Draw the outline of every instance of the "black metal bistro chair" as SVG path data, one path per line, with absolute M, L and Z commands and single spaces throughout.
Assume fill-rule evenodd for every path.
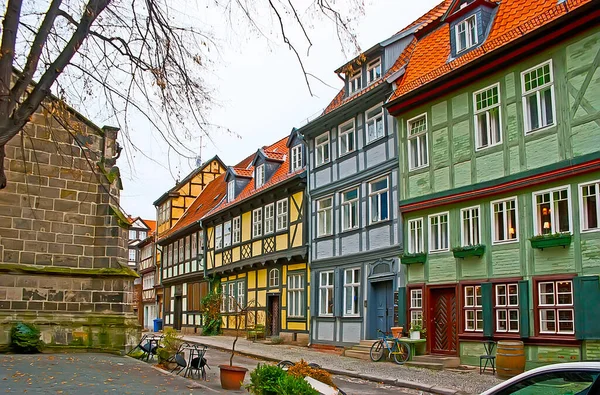
M 492 341 L 483 341 L 484 349 L 485 351 L 485 355 L 481 355 L 479 358 L 480 375 L 487 370 L 488 364 L 491 366 L 493 374 L 495 374 L 495 363 L 496 357 L 494 353 L 496 342 Z
M 207 381 L 206 368 L 210 368 L 205 357 L 207 346 L 202 344 L 193 345 L 193 346 L 189 351 L 189 362 L 186 373 L 183 375 L 187 377 L 188 373 L 191 378 L 195 378 L 194 377 L 195 372 L 202 380 Z
M 177 365 L 171 370 L 171 374 L 172 373 L 177 370 L 177 374 L 178 374 L 185 370 L 188 366 L 185 356 L 185 350 L 191 346 L 186 342 L 181 343 L 177 351 L 167 362 L 173 362 Z
M 158 347 L 159 347 L 162 336 L 160 335 L 144 335 L 140 340 L 137 346 L 130 350 L 128 354 L 132 354 L 135 350 L 139 348 L 143 353 L 139 360 L 146 360 L 147 362 L 151 359 L 156 355 Z

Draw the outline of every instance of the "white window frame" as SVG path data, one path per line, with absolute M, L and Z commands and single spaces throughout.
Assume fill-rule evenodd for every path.
M 266 165 L 262 164 L 258 166 L 257 166 L 255 171 L 256 183 L 256 188 L 258 188 L 262 187 L 265 183 L 265 166 Z
M 428 128 L 428 116 L 426 112 L 417 116 L 407 120 L 407 151 L 408 167 L 409 171 L 418 170 L 429 166 L 429 159 Z M 425 123 L 425 130 L 411 135 L 411 124 L 424 117 Z M 416 141 L 416 144 L 419 149 L 417 152 L 417 157 L 416 159 L 412 157 L 412 152 L 411 145 L 412 141 Z M 423 154 L 420 150 L 422 137 L 425 141 L 426 161 L 423 160 Z M 415 166 L 412 166 L 414 162 Z
M 282 231 L 287 229 L 288 225 L 288 213 L 289 207 L 288 198 L 285 198 L 277 201 L 277 209 L 276 230 L 277 232 Z
M 319 316 L 333 316 L 335 306 L 333 305 L 335 296 L 334 291 L 335 275 L 334 271 L 330 270 L 331 271 L 323 271 L 319 272 Z M 331 312 L 328 311 L 329 307 L 331 307 Z M 323 301 L 326 301 L 325 305 L 323 305 Z M 329 293 L 331 291 L 331 299 Z
M 317 225 L 317 237 L 329 236 L 333 234 L 333 210 L 334 200 L 333 196 L 329 196 L 316 200 L 317 210 L 317 219 L 316 217 Z M 322 234 L 321 230 L 321 222 L 324 218 L 329 226 Z M 321 202 L 327 201 L 326 200 L 331 202 L 330 206 L 323 208 L 321 206 Z
M 274 268 L 269 271 L 269 287 L 279 287 L 280 283 L 280 273 L 279 269 L 275 268 Z
M 459 23 L 457 23 L 455 27 L 456 49 L 457 54 L 462 52 L 477 45 L 478 43 L 477 17 L 478 15 L 473 14 Z M 465 38 L 465 47 L 463 48 L 460 47 L 460 30 L 459 32 L 461 26 L 464 26 Z M 472 31 L 469 25 L 469 20 L 473 20 L 474 34 L 473 38 Z
M 223 247 L 223 235 L 222 230 L 223 226 L 224 225 L 220 224 L 215 226 L 215 250 L 222 249 Z
M 376 58 L 378 59 L 373 60 L 367 64 L 367 78 L 368 80 L 367 85 L 369 85 L 378 80 L 381 79 L 382 75 L 382 67 L 381 58 Z M 371 77 L 371 70 L 375 70 L 378 66 L 379 68 L 379 76 L 374 78 Z
M 500 333 L 520 333 L 520 322 L 519 299 L 519 290 L 518 283 L 512 282 L 514 283 L 507 283 L 495 284 L 494 291 L 495 299 L 494 297 L 495 323 L 496 323 L 495 332 Z M 517 329 L 511 329 L 510 322 L 516 320 L 511 320 L 510 315 L 511 312 L 516 312 L 516 319 Z M 504 320 L 506 329 L 500 329 L 500 322 Z M 510 286 L 514 286 L 516 293 L 510 293 Z M 510 299 L 512 296 L 516 297 L 516 303 L 511 303 Z M 500 287 L 504 287 L 504 292 L 502 295 L 499 291 Z M 503 294 L 505 301 L 501 303 L 500 298 Z M 501 313 L 504 313 L 505 317 L 501 319 Z
M 304 318 L 305 314 L 304 307 L 304 291 L 305 293 L 304 284 L 304 273 L 293 273 L 288 275 L 288 287 L 287 308 L 287 312 L 288 318 Z
M 231 221 L 226 221 L 223 225 L 223 248 L 231 247 L 231 243 L 232 239 L 231 240 L 232 232 L 232 225 Z
M 274 233 L 275 225 L 274 220 L 275 222 L 275 207 L 274 203 L 273 203 L 266 205 L 264 208 L 264 235 L 270 234 Z
M 380 139 L 384 138 L 386 134 L 385 127 L 385 115 L 382 103 L 381 103 L 365 111 L 365 129 L 366 139 L 365 137 L 366 144 L 369 144 Z M 369 132 L 369 125 L 373 122 L 373 127 L 375 131 L 375 137 L 370 139 Z M 378 118 L 380 118 L 379 122 L 381 122 L 382 128 L 382 133 L 380 136 L 377 132 Z M 379 112 L 376 111 L 379 110 Z
M 410 316 L 410 326 L 418 325 L 423 326 L 423 292 L 422 288 L 415 288 L 410 290 L 410 302 L 409 306 Z
M 239 216 L 232 219 L 232 244 L 234 245 L 240 243 L 241 239 L 241 217 Z
M 131 262 L 136 262 L 136 250 L 134 249 L 129 249 L 128 256 L 128 261 Z
M 515 243 L 519 241 L 519 227 L 518 198 L 515 196 L 492 201 L 490 202 L 491 220 L 491 225 L 492 245 L 506 244 L 511 243 Z M 496 240 L 496 233 L 494 205 L 497 204 L 503 204 L 504 222 L 505 236 L 509 236 L 509 231 L 506 206 L 506 202 L 514 200 L 515 208 L 515 222 L 514 229 L 516 238 L 512 239 L 505 238 L 504 240 Z
M 253 228 L 252 232 L 253 238 L 256 238 L 262 236 L 263 227 L 262 220 L 262 216 L 263 212 L 261 207 L 252 211 L 252 222 Z
M 237 281 L 237 287 L 236 294 L 237 306 L 235 306 L 244 309 L 246 306 L 246 298 L 245 287 L 245 283 L 242 279 L 241 281 Z
M 301 169 L 303 167 L 302 164 L 302 144 L 297 144 L 290 149 L 290 153 L 291 157 L 290 156 L 291 166 L 291 172 L 294 172 Z
M 481 209 L 479 205 L 461 209 L 460 213 L 461 241 L 461 246 L 465 247 L 468 246 L 477 245 L 481 244 Z M 477 242 L 470 244 L 466 243 L 465 230 L 464 224 L 465 220 L 464 215 L 468 212 L 472 213 L 469 219 L 469 235 L 473 241 L 477 236 Z M 472 212 L 477 209 L 477 232 L 474 232 L 473 226 L 474 222 Z
M 349 76 L 348 87 L 349 95 L 351 95 L 361 90 L 362 90 L 362 70 L 358 70 L 357 72 L 350 77 Z
M 228 300 L 227 293 L 227 285 L 226 283 L 222 283 L 221 286 L 221 303 L 220 312 L 222 313 L 226 313 L 227 311 L 227 304 Z
M 232 202 L 235 198 L 235 180 L 232 180 L 228 182 L 227 187 L 227 198 L 228 202 Z
M 330 131 L 328 131 L 316 137 L 315 138 L 315 168 L 326 164 L 330 162 L 331 156 Z M 325 135 L 327 139 L 320 143 L 316 141 L 324 137 Z M 318 152 L 321 152 L 322 159 L 320 162 Z M 328 158 L 325 160 L 326 156 Z
M 390 186 L 390 175 L 386 175 L 369 181 L 367 186 L 369 194 L 368 198 L 369 212 L 369 224 L 373 224 L 382 222 L 390 220 L 390 207 L 392 203 L 391 201 Z M 383 180 L 385 179 L 387 184 L 386 188 L 377 191 L 373 191 L 372 188 L 374 184 Z M 379 217 L 377 220 L 373 220 L 373 205 L 372 198 L 377 197 L 377 206 Z M 381 196 L 384 194 L 388 195 L 387 196 L 387 211 L 385 214 L 385 218 L 383 218 L 382 211 L 382 200 Z
M 235 286 L 235 282 L 232 281 L 227 283 L 228 289 L 228 312 L 232 312 L 236 311 Z
M 532 193 L 533 213 L 534 229 L 534 236 L 538 236 L 543 234 L 543 229 L 539 229 L 538 217 L 537 196 L 545 194 L 550 194 L 550 204 L 551 210 L 554 210 L 554 201 L 553 192 L 556 192 L 566 190 L 567 194 L 567 198 L 568 220 L 569 227 L 568 231 L 559 231 L 557 228 L 558 224 L 554 221 L 554 217 L 550 224 L 550 234 L 559 233 L 565 233 L 567 232 L 572 233 L 573 229 L 572 220 L 572 211 L 571 196 L 570 185 L 562 186 L 535 192 Z
M 479 90 L 473 93 L 474 124 L 475 136 L 475 150 L 480 151 L 502 144 L 503 139 L 502 132 L 502 126 L 501 95 L 500 84 L 496 83 Z M 493 89 L 496 88 L 498 93 L 498 103 L 478 110 L 477 107 L 477 95 Z M 481 145 L 480 136 L 478 117 L 481 114 L 485 114 L 487 127 L 487 136 L 488 144 L 484 146 Z M 492 124 L 490 111 L 496 108 L 498 111 L 498 120 L 499 140 L 492 143 L 495 137 L 491 131 L 491 126 Z
M 355 119 L 353 118 L 343 123 L 338 126 L 338 143 L 339 157 L 344 156 L 356 151 L 356 140 L 357 140 L 355 124 Z M 342 142 L 346 142 L 346 150 L 344 152 Z
M 541 334 L 571 335 L 575 333 L 575 323 L 574 300 L 574 291 L 572 278 L 563 280 L 541 280 L 537 282 L 538 300 L 537 299 L 538 319 L 538 326 L 540 335 Z M 572 321 L 573 329 L 572 331 L 561 331 L 560 326 L 559 311 L 571 311 Z M 558 283 L 561 282 L 570 283 L 570 292 L 568 293 L 571 297 L 571 303 L 565 304 L 559 303 L 559 298 Z M 547 319 L 543 320 L 543 311 L 554 311 L 554 315 L 555 331 L 546 331 L 542 330 L 542 321 L 548 321 Z M 544 284 L 553 284 L 553 304 L 542 303 L 542 298 L 541 285 Z M 542 295 L 546 295 L 549 293 L 545 293 Z
M 429 249 L 429 253 L 437 253 L 448 252 L 450 249 L 450 213 L 448 211 L 434 214 L 428 216 L 428 223 Z M 446 224 L 447 228 L 446 237 L 446 248 L 438 249 L 433 249 L 433 244 L 432 219 L 438 217 L 436 218 L 441 218 L 442 216 L 446 216 Z M 441 224 L 439 221 L 437 225 L 438 227 L 438 234 L 441 235 L 440 228 L 441 230 Z M 441 241 L 441 237 L 439 240 Z
M 407 225 L 408 240 L 407 247 L 408 253 L 413 254 L 424 253 L 424 238 L 423 217 L 419 218 L 408 220 Z M 415 241 L 415 236 L 417 240 Z
M 352 267 L 344 270 L 344 280 L 343 315 L 346 317 L 356 317 L 360 316 L 360 310 L 361 306 L 360 299 L 360 287 L 361 281 L 362 271 L 360 267 Z M 348 311 L 346 303 L 349 291 L 353 299 L 355 298 L 358 302 L 356 306 L 356 311 L 354 311 L 354 302 L 352 305 L 352 309 Z M 355 278 L 350 279 L 355 281 L 349 282 L 349 274 L 353 277 L 359 276 Z M 355 272 L 358 271 L 358 274 Z
M 341 230 L 345 231 L 357 229 L 359 227 L 360 217 L 360 187 L 356 186 L 340 193 L 341 207 Z M 345 194 L 356 190 L 357 195 L 356 198 L 346 200 Z M 351 214 L 352 210 L 352 206 L 355 206 L 356 213 L 355 224 L 352 224 L 352 218 Z M 346 214 L 348 214 L 348 223 L 345 222 Z
M 463 328 L 465 332 L 483 332 L 483 314 L 482 301 L 483 297 L 481 289 L 481 285 L 468 285 L 464 287 L 463 295 L 464 299 L 463 307 L 464 313 L 464 326 Z M 468 289 L 472 289 L 473 293 L 471 297 L 472 299 L 472 303 L 468 303 L 468 299 L 467 292 Z M 473 328 L 469 329 L 467 324 L 469 321 L 473 321 Z M 473 318 L 469 320 L 469 312 L 473 312 Z M 478 321 L 482 321 L 481 327 L 478 327 Z M 481 316 L 481 320 L 477 319 L 479 314 Z M 477 296 L 477 290 L 479 290 L 479 296 Z
M 595 180 L 593 181 L 579 184 L 578 188 L 580 200 L 580 230 L 582 233 L 595 232 L 600 232 L 600 180 Z M 596 222 L 597 226 L 595 228 L 585 227 L 586 217 L 585 211 L 584 209 L 586 205 L 584 201 L 583 188 L 589 187 L 591 186 L 595 186 L 596 208 Z
M 521 82 L 522 96 L 521 98 L 523 107 L 524 125 L 524 130 L 525 136 L 535 132 L 541 131 L 554 126 L 557 122 L 556 118 L 557 116 L 555 99 L 553 65 L 552 60 L 550 59 L 526 70 L 521 73 Z M 540 92 L 549 87 L 550 88 L 553 122 L 535 129 L 531 128 L 531 123 L 529 118 L 528 103 L 527 98 L 534 94 L 536 95 L 538 110 L 538 119 L 539 125 L 542 125 L 543 119 L 542 113 L 541 98 Z M 550 77 L 550 82 L 527 91 L 525 89 L 525 75 L 537 69 L 544 67 L 544 66 L 549 65 Z

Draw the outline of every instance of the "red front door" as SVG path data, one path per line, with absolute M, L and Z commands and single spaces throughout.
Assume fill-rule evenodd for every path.
M 439 289 L 431 289 L 430 319 L 428 331 L 430 333 L 431 349 L 431 353 L 452 354 L 457 354 L 457 304 L 455 288 L 441 288 Z

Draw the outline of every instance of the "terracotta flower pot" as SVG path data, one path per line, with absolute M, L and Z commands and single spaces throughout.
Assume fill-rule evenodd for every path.
M 226 365 L 219 365 L 220 371 L 220 375 L 221 385 L 223 389 L 230 390 L 239 390 L 244 380 L 247 369 L 243 367 Z

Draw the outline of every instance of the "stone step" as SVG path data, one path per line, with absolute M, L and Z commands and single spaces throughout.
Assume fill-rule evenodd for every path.
M 441 364 L 445 368 L 457 368 L 460 364 L 460 358 L 452 356 L 427 355 L 420 355 L 413 357 L 412 362 L 425 363 Z
M 368 347 L 370 349 L 373 344 L 379 340 L 361 340 L 359 344 L 359 346 L 364 347 Z
M 441 363 L 425 362 L 415 361 L 413 358 L 413 360 L 405 362 L 404 365 L 408 366 L 413 367 L 425 368 L 435 370 L 443 370 L 445 366 Z
M 347 349 L 344 354 L 347 358 L 348 357 L 365 360 L 371 360 L 370 357 L 369 351 L 365 351 L 352 349 Z

